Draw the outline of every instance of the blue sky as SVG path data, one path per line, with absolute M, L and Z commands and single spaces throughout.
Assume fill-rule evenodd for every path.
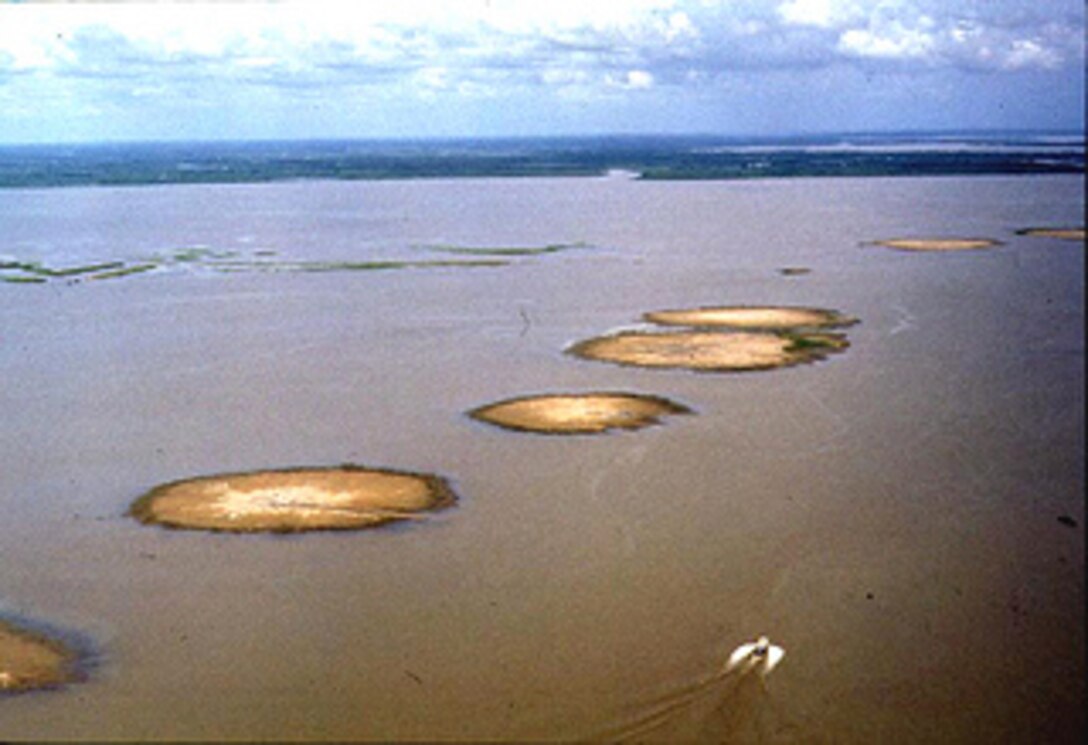
M 750 135 L 925 129 L 1084 129 L 1084 0 L 462 0 L 384 0 L 380 3 L 311 1 L 303 3 L 0 3 L 0 143 L 138 140 L 480 136 L 618 133 L 700 133 Z

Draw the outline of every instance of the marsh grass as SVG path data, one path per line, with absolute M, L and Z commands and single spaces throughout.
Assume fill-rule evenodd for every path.
M 38 276 L 0 275 L 0 281 L 13 284 L 44 284 L 48 282 L 46 278 Z
M 211 260 L 223 260 L 235 258 L 239 256 L 238 252 L 227 250 L 217 250 L 206 247 L 189 247 L 175 250 L 162 259 L 164 260 L 181 263 L 194 263 L 203 262 Z
M 254 259 L 242 259 L 237 252 L 198 247 L 178 250 L 166 255 L 153 256 L 136 263 L 121 261 L 102 262 L 73 267 L 53 268 L 34 262 L 6 261 L 0 263 L 0 281 L 15 284 L 39 284 L 58 279 L 76 280 L 81 279 L 94 280 L 117 279 L 162 269 L 185 267 L 225 274 L 248 273 L 311 273 L 364 272 L 415 269 L 448 268 L 491 268 L 507 266 L 511 262 L 503 258 L 484 258 L 413 260 L 333 261 L 308 261 L 274 260 L 268 258 L 277 255 L 272 251 L 262 250 L 254 252 Z
M 53 279 L 76 279 L 91 275 L 121 270 L 126 265 L 121 260 L 58 268 L 50 267 L 37 262 L 6 262 L 0 265 L 0 271 L 17 271 L 23 274 L 5 274 L 0 276 L 3 281 L 13 283 L 43 283 Z
M 206 264 L 207 268 L 226 273 L 259 272 L 275 273 L 280 272 L 313 273 L 382 271 L 406 269 L 445 268 L 481 268 L 506 266 L 510 262 L 499 260 L 470 260 L 400 261 L 390 260 L 361 262 L 341 261 L 316 262 L 296 261 L 217 261 Z
M 159 268 L 159 264 L 149 263 L 123 267 L 105 272 L 97 273 L 86 278 L 89 280 L 101 280 L 119 278 L 151 271 Z
M 12 269 L 21 271 L 31 275 L 43 278 L 70 278 L 100 272 L 119 269 L 124 266 L 124 262 L 117 261 L 89 264 L 58 268 L 49 267 L 36 262 L 10 262 L 0 266 L 0 269 Z
M 504 256 L 508 257 L 546 255 L 570 250 L 588 248 L 588 244 L 581 242 L 565 244 L 552 244 L 536 247 L 480 247 L 449 245 L 444 244 L 423 246 L 421 248 L 432 251 L 458 255 L 483 256 Z
M 837 351 L 847 348 L 849 344 L 844 335 L 838 334 L 823 334 L 811 333 L 801 334 L 784 331 L 781 335 L 791 343 L 785 350 L 790 352 L 797 351 L 816 351 L 820 350 Z

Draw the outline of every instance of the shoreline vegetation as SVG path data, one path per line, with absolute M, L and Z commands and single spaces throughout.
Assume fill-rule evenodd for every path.
M 633 180 L 726 180 L 772 178 L 1085 173 L 1084 133 L 895 133 L 766 138 L 703 136 L 615 136 L 523 138 L 484 140 L 290 141 L 0 145 L 0 188 L 260 183 L 301 180 L 360 180 L 517 177 L 603 177 L 628 172 Z
M 0 258 L 0 283 L 21 284 L 42 284 L 59 280 L 71 283 L 121 278 L 150 272 L 188 270 L 205 271 L 219 274 L 364 272 L 409 269 L 455 268 L 493 268 L 507 266 L 517 260 L 574 249 L 590 249 L 589 244 L 579 242 L 536 246 L 500 247 L 443 245 L 420 247 L 432 252 L 447 254 L 453 258 L 345 260 L 296 260 L 280 257 L 277 252 L 261 249 L 247 253 L 218 250 L 202 246 L 177 249 L 172 252 L 134 259 L 53 267 L 39 262 Z

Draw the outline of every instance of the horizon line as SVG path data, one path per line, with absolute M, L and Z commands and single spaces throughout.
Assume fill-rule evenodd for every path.
M 1086 128 L 935 128 L 818 130 L 786 134 L 690 132 L 600 132 L 535 134 L 435 135 L 365 135 L 278 137 L 168 138 L 129 138 L 84 140 L 0 141 L 0 148 L 47 147 L 73 147 L 171 145 L 281 144 L 358 143 L 484 143 L 575 140 L 681 140 L 774 141 L 816 139 L 832 137 L 901 136 L 981 136 L 1020 135 L 1086 137 Z

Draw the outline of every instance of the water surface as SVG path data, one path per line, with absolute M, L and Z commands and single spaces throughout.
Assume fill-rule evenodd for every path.
M 507 266 L 309 274 L 153 272 L 105 281 L 0 286 L 0 611 L 83 632 L 96 640 L 99 661 L 88 682 L 55 692 L 0 699 L 0 734 L 8 738 L 583 739 L 614 732 L 718 673 L 734 648 L 765 634 L 787 654 L 763 686 L 723 689 L 666 721 L 659 736 L 810 741 L 1077 742 L 1084 731 L 1084 245 L 1014 234 L 1022 226 L 1081 224 L 1085 196 L 1079 176 L 651 183 L 612 178 L 299 183 L 4 191 L 0 203 L 0 256 L 60 265 L 137 258 L 192 246 L 313 261 L 411 260 L 428 246 L 511 247 L 586 244 L 577 250 L 515 257 Z M 131 501 L 158 483 L 206 474 L 351 462 L 448 476 L 462 501 L 428 521 L 369 532 L 284 537 L 216 535 L 149 528 L 123 516 Z M 830 307 L 862 320 L 848 331 L 851 348 L 818 365 L 738 376 L 630 369 L 577 360 L 561 351 L 574 340 L 637 324 L 649 309 L 737 304 Z M 462 414 L 492 400 L 562 390 L 623 390 L 670 397 L 699 412 L 644 431 L 559 439 L 497 430 Z M 911 255 L 861 244 L 900 235 L 994 237 L 1006 245 L 966 255 Z M 781 277 L 783 265 L 811 268 L 803 277 Z

